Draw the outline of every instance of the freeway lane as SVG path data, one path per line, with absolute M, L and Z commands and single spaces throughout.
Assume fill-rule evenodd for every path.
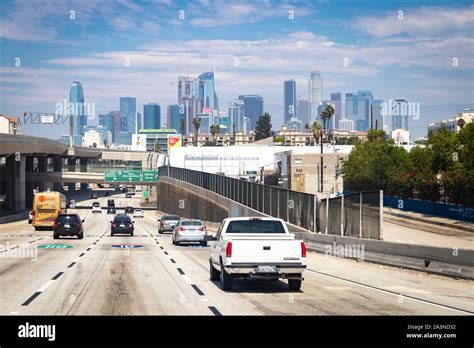
M 285 281 L 266 282 L 250 280 L 235 281 L 235 291 L 227 293 L 220 290 L 218 282 L 209 281 L 208 247 L 173 246 L 170 234 L 158 235 L 155 211 L 146 211 L 144 219 L 135 219 L 135 236 L 110 236 L 109 225 L 113 216 L 105 213 L 93 214 L 88 210 L 77 210 L 85 220 L 85 236 L 83 240 L 65 238 L 53 240 L 51 231 L 35 231 L 26 222 L 0 225 L 0 243 L 20 243 L 35 247 L 42 244 L 57 243 L 73 245 L 73 249 L 55 250 L 39 250 L 36 262 L 28 258 L 0 258 L 0 314 L 56 314 L 73 315 L 84 314 L 95 315 L 106 314 L 231 315 L 296 314 L 309 315 L 346 314 L 351 315 L 364 314 L 467 314 L 449 307 L 474 312 L 474 281 L 455 279 L 317 254 L 308 252 L 308 266 L 301 292 L 290 292 Z M 113 195 L 118 206 L 138 205 L 138 199 L 125 199 L 123 194 Z M 140 244 L 144 248 L 129 250 L 113 249 L 111 244 Z M 105 206 L 108 197 L 100 197 L 99 201 Z M 90 205 L 92 201 L 87 200 L 80 204 Z

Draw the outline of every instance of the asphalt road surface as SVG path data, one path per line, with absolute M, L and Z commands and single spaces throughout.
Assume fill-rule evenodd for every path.
M 160 215 L 154 211 L 146 211 L 144 219 L 135 218 L 135 236 L 124 235 L 110 237 L 110 221 L 114 217 L 103 212 L 94 214 L 89 210 L 78 210 L 76 210 L 85 220 L 85 236 L 83 240 L 72 238 L 53 239 L 51 231 L 36 231 L 25 221 L 0 225 L 0 315 L 7 315 L 99 315 L 103 314 L 118 315 L 286 315 L 290 314 L 313 315 L 451 315 L 474 313 L 474 282 L 335 257 L 309 252 L 302 288 L 299 292 L 289 291 L 286 281 L 236 280 L 232 293 L 220 290 L 220 283 L 209 281 L 209 248 L 195 245 L 172 246 L 170 234 L 157 234 L 157 219 Z M 114 198 L 118 206 L 133 205 L 138 208 L 138 198 L 126 199 L 123 193 L 103 198 L 103 190 L 98 200 L 105 206 L 108 198 Z M 65 244 L 73 248 L 37 249 L 46 244 Z M 112 247 L 130 244 L 142 247 L 131 249 Z M 86 200 L 80 205 L 90 205 L 92 201 Z

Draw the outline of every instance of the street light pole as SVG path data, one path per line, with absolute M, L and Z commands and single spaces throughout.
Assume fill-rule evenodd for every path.
M 320 192 L 323 192 L 323 140 L 324 132 L 322 128 L 321 132 L 320 147 L 321 152 L 320 157 L 320 168 L 321 172 L 320 181 Z M 324 129 L 324 126 L 323 127 Z

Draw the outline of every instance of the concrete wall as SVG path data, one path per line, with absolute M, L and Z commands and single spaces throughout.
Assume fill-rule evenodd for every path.
M 188 218 L 197 218 L 204 221 L 219 222 L 228 217 L 239 216 L 265 216 L 264 214 L 247 207 L 229 199 L 199 187 L 172 178 L 160 177 L 157 186 L 157 204 L 158 210 L 179 215 Z
M 295 234 L 296 238 L 305 240 L 309 249 L 324 253 L 328 246 L 340 245 L 342 246 L 363 245 L 365 252 L 363 261 L 368 261 L 451 276 L 474 279 L 474 251 L 470 250 L 433 247 L 421 245 L 387 242 L 379 240 L 354 238 L 314 233 L 297 226 L 287 223 L 289 231 Z M 158 192 L 158 209 L 168 213 L 174 213 L 187 218 L 198 218 L 205 221 L 218 222 L 227 217 L 246 216 L 266 216 L 266 215 L 202 188 L 172 178 L 160 177 L 157 188 Z

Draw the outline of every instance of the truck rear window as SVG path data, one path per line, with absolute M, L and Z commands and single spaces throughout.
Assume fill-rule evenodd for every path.
M 286 233 L 284 227 L 280 221 L 264 220 L 246 220 L 242 221 L 230 221 L 227 228 L 226 233 Z

